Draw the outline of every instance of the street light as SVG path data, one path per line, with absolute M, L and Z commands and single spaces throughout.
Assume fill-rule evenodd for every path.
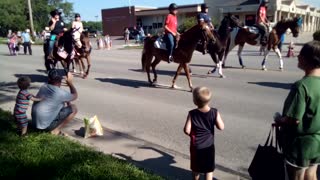
M 99 30 L 98 27 L 98 17 L 100 16 L 97 15 L 95 16 L 96 20 L 96 30 L 98 31 Z

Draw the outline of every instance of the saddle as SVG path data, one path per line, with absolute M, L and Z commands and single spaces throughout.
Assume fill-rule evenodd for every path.
M 258 27 L 254 26 L 244 26 L 244 28 L 249 30 L 250 33 L 256 34 L 260 34 L 260 29 Z
M 166 46 L 166 42 L 164 38 L 164 36 L 159 36 L 154 43 L 154 47 L 158 49 L 167 50 L 168 50 Z M 174 48 L 175 50 L 178 46 L 178 43 L 180 39 L 180 35 L 176 37 L 175 48 Z

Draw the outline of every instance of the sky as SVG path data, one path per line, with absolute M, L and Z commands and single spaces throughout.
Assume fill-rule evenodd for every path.
M 129 5 L 129 1 L 131 1 L 131 5 L 142 6 L 162 7 L 167 6 L 171 3 L 175 3 L 179 5 L 194 4 L 202 3 L 205 1 L 203 0 L 66 0 L 66 1 L 74 3 L 74 11 L 81 14 L 82 18 L 82 20 L 87 21 L 92 21 L 101 20 L 101 9 L 105 9 L 110 8 L 127 6 Z M 297 0 L 299 4 L 306 4 L 320 8 L 320 0 Z M 98 16 L 97 18 L 95 17 Z

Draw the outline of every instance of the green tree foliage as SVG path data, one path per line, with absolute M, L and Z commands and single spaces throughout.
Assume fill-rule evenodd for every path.
M 27 4 L 27 0 L 0 0 L 0 36 L 5 36 L 9 29 L 16 31 L 20 30 L 21 31 L 29 27 L 29 13 Z M 50 14 L 49 16 L 50 11 L 56 9 L 60 9 L 63 13 L 62 15 L 63 19 L 66 23 L 70 22 L 73 18 L 74 14 L 73 9 L 73 3 L 67 2 L 63 0 L 31 0 L 31 2 L 33 13 L 34 28 L 38 32 L 42 30 L 47 26 L 50 19 Z
M 83 21 L 83 25 L 84 27 L 89 29 L 90 30 L 102 30 L 102 22 L 100 21 L 97 22 L 93 21 Z
M 0 31 L 1 35 L 5 35 L 9 29 L 16 31 L 26 28 L 27 24 L 26 7 L 26 1 L 24 0 L 1 0 L 0 3 Z
M 197 24 L 197 18 L 195 17 L 188 17 L 188 19 L 187 17 L 179 27 L 179 30 L 181 33 L 186 31 L 188 29 L 192 27 Z M 219 23 L 215 18 L 212 18 L 212 24 L 215 26 L 213 27 L 218 27 Z

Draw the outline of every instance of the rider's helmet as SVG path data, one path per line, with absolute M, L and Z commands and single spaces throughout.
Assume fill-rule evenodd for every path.
M 56 9 L 52 11 L 51 10 L 50 14 L 53 18 L 54 17 L 57 15 L 59 15 L 60 17 L 61 13 L 58 9 Z
M 175 10 L 179 8 L 178 7 L 175 3 L 171 3 L 173 4 L 170 4 L 168 10 L 169 8 L 170 13 L 171 12 Z
M 75 13 L 75 18 L 81 17 L 79 13 Z
M 207 11 L 205 10 L 209 8 L 206 3 L 205 3 L 201 5 L 201 11 L 203 12 Z
M 260 5 L 265 5 L 270 2 L 269 1 L 269 0 L 261 0 L 260 3 Z

